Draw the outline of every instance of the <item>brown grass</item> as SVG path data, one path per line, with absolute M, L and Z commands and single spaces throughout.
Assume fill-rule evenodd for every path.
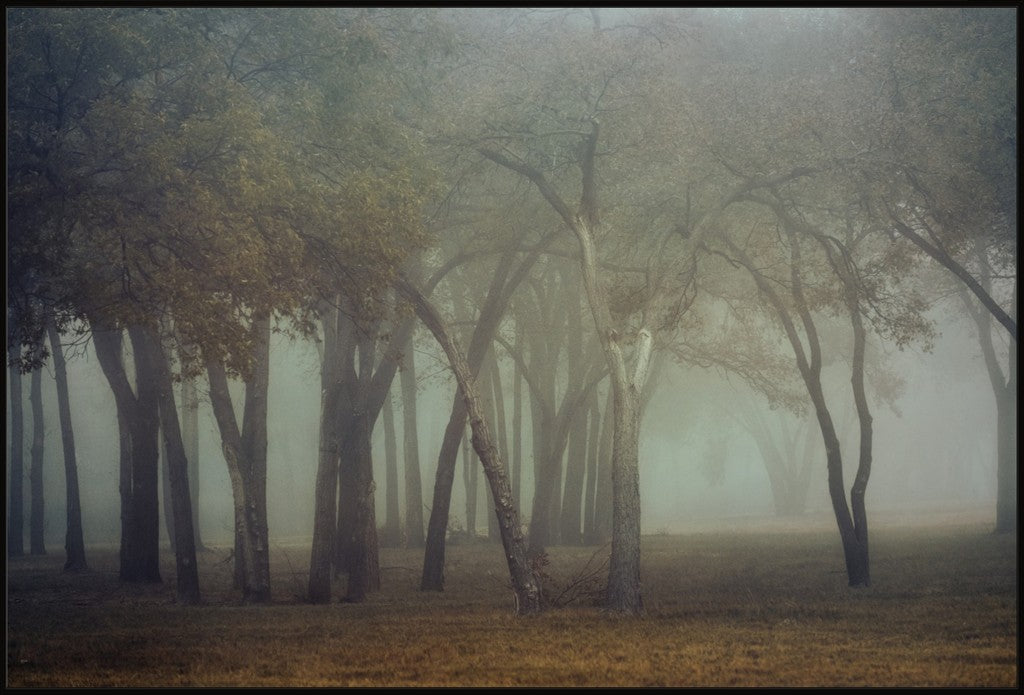
M 643 571 L 646 615 L 639 619 L 610 616 L 581 601 L 527 620 L 514 617 L 500 548 L 486 543 L 450 546 L 445 593 L 418 592 L 420 551 L 383 549 L 383 590 L 362 604 L 302 604 L 308 550 L 303 544 L 276 548 L 273 557 L 275 604 L 266 607 L 239 606 L 230 588 L 230 569 L 224 550 L 204 554 L 200 563 L 205 605 L 184 608 L 173 601 L 173 558 L 167 555 L 162 586 L 121 586 L 117 580 L 116 551 L 92 549 L 90 574 L 61 575 L 61 556 L 10 560 L 8 582 L 8 686 L 184 686 L 532 685 L 805 686 L 1017 686 L 1018 628 L 1016 538 L 991 535 L 985 522 L 879 526 L 873 534 L 873 587 L 855 590 L 847 587 L 836 532 L 823 524 L 810 530 L 775 524 L 644 538 Z M 563 584 L 590 560 L 595 549 L 553 548 L 546 571 Z

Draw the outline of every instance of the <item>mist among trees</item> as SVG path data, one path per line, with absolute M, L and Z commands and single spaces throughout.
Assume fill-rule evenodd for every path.
M 203 554 L 224 552 L 238 602 L 264 605 L 290 594 L 310 603 L 363 602 L 382 589 L 381 549 L 416 548 L 420 591 L 446 591 L 446 552 L 452 544 L 482 543 L 503 557 L 516 615 L 540 614 L 560 604 L 545 571 L 559 546 L 591 547 L 602 560 L 597 601 L 611 615 L 645 613 L 642 538 L 744 518 L 829 519 L 849 592 L 874 585 L 873 518 L 946 509 L 984 508 L 996 535 L 1016 532 L 1017 254 L 1016 12 L 1009 8 L 627 9 L 21 7 L 7 9 L 7 145 L 8 559 L 64 553 L 66 573 L 89 572 L 93 548 L 117 548 L 121 583 L 174 583 L 177 603 L 204 604 Z M 303 547 L 302 581 L 284 588 L 273 581 L 270 555 L 285 542 Z

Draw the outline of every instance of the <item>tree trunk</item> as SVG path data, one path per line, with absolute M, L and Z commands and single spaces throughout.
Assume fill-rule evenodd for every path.
M 465 492 L 465 530 L 467 537 L 471 540 L 476 538 L 477 534 L 476 530 L 477 504 L 479 489 L 477 471 L 477 465 L 472 452 L 471 439 L 471 430 L 467 427 L 463 435 L 462 446 L 463 476 Z
M 361 602 L 367 593 L 379 591 L 380 582 L 371 441 L 373 427 L 387 391 L 382 394 L 378 405 L 370 403 L 376 353 L 376 337 L 369 331 L 357 339 L 359 368 L 358 376 L 353 379 L 355 394 L 350 405 L 347 434 L 343 442 L 340 467 L 344 505 L 339 501 L 338 537 L 343 540 L 344 566 L 349 573 L 346 601 Z
M 30 382 L 30 401 L 33 419 L 33 435 L 31 447 L 30 487 L 31 493 L 30 524 L 30 555 L 45 555 L 45 524 L 43 470 L 45 427 L 41 390 L 42 368 L 37 368 L 32 372 Z
M 639 404 L 638 394 L 620 385 L 615 388 L 612 464 L 613 499 L 612 544 L 605 601 L 606 607 L 614 611 L 633 614 L 639 613 L 642 608 L 639 565 L 640 549 L 640 508 L 638 462 L 639 438 Z
M 789 238 L 791 258 L 790 265 L 791 293 L 807 339 L 809 359 L 788 309 L 776 293 L 774 288 L 756 268 L 750 259 L 731 240 L 725 239 L 734 256 L 747 268 L 762 294 L 771 302 L 782 324 L 794 352 L 798 368 L 815 410 L 826 452 L 827 485 L 843 548 L 848 578 L 850 586 L 859 586 L 869 581 L 866 520 L 863 516 L 855 521 L 851 514 L 844 488 L 841 450 L 835 427 L 822 390 L 821 379 L 821 350 L 816 328 L 803 293 L 800 272 L 802 265 L 798 240 L 791 224 L 787 224 L 786 231 Z M 859 496 L 857 514 L 863 515 L 863 491 L 870 468 L 870 449 L 862 449 L 855 487 Z M 865 429 L 862 421 L 862 447 L 865 442 Z M 868 427 L 866 443 L 870 444 L 870 427 Z M 863 535 L 864 543 L 859 539 L 859 533 Z M 865 465 L 864 454 L 868 457 Z
M 403 419 L 403 439 L 405 464 L 406 544 L 412 548 L 421 548 L 424 544 L 422 488 L 418 442 L 416 373 L 412 337 L 410 336 L 403 353 L 400 378 L 402 393 Z
M 162 438 L 160 449 L 161 489 L 162 489 L 161 500 L 161 505 L 164 512 L 164 524 L 170 547 L 172 553 L 176 553 L 175 534 L 174 511 L 173 506 L 170 479 L 170 469 L 168 461 L 168 455 L 165 441 Z
M 352 535 L 347 556 L 348 580 L 346 602 L 362 602 L 368 593 L 380 591 L 380 579 L 377 536 L 376 532 L 371 443 L 372 425 L 364 412 L 355 419 L 353 435 L 346 440 L 354 459 L 352 486 L 354 494 Z
M 463 437 L 467 413 L 463 399 L 456 398 L 442 442 L 438 460 L 424 552 L 424 563 L 421 581 L 421 590 L 443 591 L 444 577 L 445 545 L 455 468 L 455 458 Z
M 384 433 L 385 461 L 385 482 L 386 504 L 385 523 L 380 542 L 383 547 L 397 547 L 401 545 L 401 523 L 399 510 L 397 445 L 394 421 L 394 414 L 392 400 L 389 392 L 382 410 Z
M 975 323 L 982 352 L 996 403 L 997 468 L 996 473 L 997 489 L 995 533 L 1011 533 L 1016 531 L 1017 522 L 1016 501 L 1017 473 L 1016 438 L 1017 340 L 1010 340 L 1007 369 L 1004 373 L 995 349 L 991 331 L 991 313 L 976 306 L 964 288 L 960 292 L 964 307 Z M 980 270 L 981 287 L 987 295 L 991 290 L 991 274 L 984 247 L 980 242 L 976 240 L 974 250 Z M 1015 323 L 1017 311 L 1015 278 L 1012 295 L 1011 318 Z
M 24 423 L 22 381 L 19 361 L 20 355 L 20 346 L 16 343 L 8 345 L 8 368 L 10 389 L 11 439 L 9 491 L 9 510 L 7 536 L 7 552 L 9 557 L 18 557 L 24 555 Z
M 587 410 L 581 407 L 573 416 L 570 430 L 566 466 L 566 472 L 561 509 L 561 524 L 560 540 L 563 545 L 582 545 L 581 520 L 583 493 L 587 462 L 586 458 L 587 436 Z
M 597 483 L 595 497 L 594 544 L 606 543 L 612 536 L 612 500 L 613 496 L 612 471 L 612 444 L 614 425 L 614 394 L 610 384 L 606 397 L 606 403 L 599 435 L 599 453 Z
M 93 340 L 98 360 L 114 394 L 118 413 L 122 447 L 122 543 L 120 579 L 127 582 L 160 582 L 159 563 L 158 429 L 159 421 L 157 394 L 151 379 L 142 378 L 147 374 L 143 344 L 136 344 L 139 337 L 138 329 L 131 332 L 136 379 L 136 394 L 129 383 L 122 359 L 121 329 L 108 330 L 94 325 Z
M 53 358 L 61 433 L 66 487 L 66 527 L 65 542 L 66 560 L 63 568 L 64 572 L 76 572 L 88 570 L 84 547 L 84 539 L 73 427 L 71 417 L 66 364 L 58 330 L 52 318 L 47 323 L 47 330 Z
M 470 364 L 463 356 L 443 321 L 426 299 L 408 283 L 400 280 L 398 284 L 400 292 L 412 302 L 417 314 L 439 342 L 447 356 L 457 380 L 473 433 L 473 444 L 484 468 L 496 506 L 504 552 L 509 569 L 517 616 L 539 613 L 542 607 L 542 598 L 539 580 L 528 561 L 519 518 L 514 506 L 507 471 L 494 444 L 484 417 Z
M 642 610 L 639 579 L 639 502 L 638 479 L 638 453 L 639 399 L 647 377 L 653 340 L 648 328 L 642 325 L 636 334 L 632 374 L 627 374 L 627 367 L 621 344 L 622 338 L 614 328 L 605 289 L 598 282 L 598 265 L 594 233 L 599 224 L 595 172 L 595 158 L 600 131 L 599 120 L 591 118 L 591 131 L 580 148 L 581 188 L 580 212 L 573 212 L 539 170 L 510 159 L 502 153 L 482 147 L 477 148 L 485 157 L 531 180 L 563 220 L 578 242 L 581 273 L 588 303 L 611 376 L 615 397 L 615 426 L 613 434 L 613 498 L 614 502 L 613 537 L 606 605 L 612 611 L 635 614 Z M 634 534 L 635 537 L 615 537 L 622 533 Z M 629 408 L 629 412 L 618 412 L 622 407 Z
M 421 586 L 422 590 L 443 590 L 444 548 L 456 457 L 467 415 L 464 399 L 456 396 L 438 459 L 433 498 L 424 553 L 424 565 Z M 518 287 L 543 250 L 556 237 L 550 234 L 538 243 L 514 270 L 512 262 L 516 251 L 510 248 L 499 261 L 475 325 L 468 349 L 464 359 L 474 379 L 478 375 L 486 352 L 492 342 L 513 291 Z M 403 294 L 418 293 L 406 280 L 402 279 Z
M 1016 375 L 1003 391 L 997 395 L 997 500 L 995 533 L 1014 533 L 1017 529 L 1017 458 L 1016 435 L 1017 427 L 1016 414 L 1017 402 Z M 1015 341 L 1012 347 L 1016 348 Z
M 155 329 L 139 328 L 141 334 L 137 339 L 133 338 L 133 346 L 145 345 L 146 356 L 145 363 L 146 368 L 140 375 L 153 380 L 157 393 L 160 426 L 163 436 L 166 459 L 164 464 L 169 476 L 172 517 L 169 533 L 174 540 L 174 549 L 176 564 L 176 587 L 177 599 L 180 603 L 188 605 L 199 603 L 200 595 L 188 479 L 188 464 L 183 446 L 168 359 Z
M 266 511 L 267 394 L 269 382 L 269 356 L 270 324 L 267 315 L 254 318 L 252 329 L 254 350 L 252 372 L 246 380 L 241 432 L 239 428 L 223 365 L 215 360 L 207 363 L 211 402 L 222 440 L 222 448 L 232 487 L 235 528 L 235 582 L 240 580 L 244 603 L 268 603 L 271 599 L 269 560 L 269 544 Z
M 193 518 L 193 527 L 196 549 L 200 552 L 207 550 L 203 542 L 200 528 L 199 499 L 200 478 L 199 473 L 199 430 L 198 419 L 199 401 L 195 378 L 188 378 L 182 382 L 182 437 L 189 466 L 188 476 Z
M 513 378 L 513 403 L 512 428 L 511 477 L 512 491 L 514 503 L 517 513 L 521 514 L 522 430 L 522 380 L 519 364 L 515 363 Z M 514 348 L 518 353 L 520 349 L 521 333 L 519 322 L 517 320 Z
M 560 507 L 559 530 L 560 542 L 565 545 L 580 545 L 582 540 L 580 521 L 586 462 L 587 409 L 581 403 L 570 416 L 564 485 Z M 573 305 L 567 309 L 567 351 L 569 384 L 581 384 L 584 378 L 583 330 L 581 312 L 577 297 L 578 290 L 566 294 L 574 298 Z M 573 281 L 567 270 L 562 281 L 569 286 Z
M 584 491 L 584 525 L 582 542 L 586 545 L 598 545 L 599 539 L 595 531 L 596 511 L 596 499 L 599 457 L 598 453 L 601 430 L 601 416 L 598 396 L 596 389 L 589 400 L 590 410 L 590 417 L 589 432 L 587 438 L 587 454 L 586 483 Z
M 496 423 L 496 437 L 500 455 L 503 461 L 509 461 L 508 436 L 507 432 L 501 372 L 496 354 L 492 348 L 491 355 L 492 362 L 490 372 L 491 377 L 490 390 L 490 407 L 488 414 L 492 416 L 492 421 Z M 488 540 L 500 542 L 500 531 L 498 527 L 496 515 L 487 513 L 488 525 Z M 489 501 L 491 510 L 494 506 L 493 499 L 485 491 L 485 498 Z
M 338 426 L 343 390 L 336 371 L 329 367 L 327 355 L 330 351 L 326 349 L 322 378 L 320 437 L 320 446 L 315 488 L 313 533 L 308 588 L 308 599 L 314 603 L 328 603 L 331 597 L 331 567 L 336 529 L 336 513 L 337 485 L 340 456 L 340 434 Z
M 537 557 L 545 553 L 551 541 L 550 524 L 550 499 L 552 488 L 551 480 L 553 476 L 550 458 L 552 449 L 553 429 L 552 414 L 544 406 L 539 395 L 531 393 L 531 412 L 534 485 L 528 532 L 528 552 L 531 557 Z M 542 381 L 553 384 L 554 380 L 541 377 Z

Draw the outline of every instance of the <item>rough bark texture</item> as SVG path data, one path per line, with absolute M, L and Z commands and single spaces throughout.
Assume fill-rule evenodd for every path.
M 222 448 L 232 487 L 235 528 L 235 581 L 240 580 L 244 603 L 265 603 L 271 600 L 268 535 L 266 505 L 267 393 L 269 385 L 269 350 L 270 326 L 268 316 L 259 316 L 252 322 L 254 352 L 252 372 L 246 381 L 241 431 L 238 424 L 223 365 L 215 361 L 208 362 L 207 369 L 210 385 L 211 403 L 221 436 Z
M 74 434 L 71 416 L 66 364 L 58 330 L 52 319 L 47 323 L 47 331 L 53 357 L 64 464 L 66 496 L 66 521 L 65 548 L 66 558 L 63 571 L 68 572 L 84 571 L 88 569 L 85 553 Z
M 472 433 L 467 426 L 462 441 L 463 482 L 465 493 L 465 533 L 471 540 L 477 537 L 476 523 L 477 515 L 477 505 L 479 490 L 476 460 L 472 452 L 471 439 Z M 486 409 L 486 405 L 482 402 L 482 407 Z
M 24 555 L 24 414 L 21 372 L 18 362 L 20 355 L 18 344 L 8 345 L 8 369 L 10 389 L 11 445 L 9 461 L 9 502 L 7 536 L 7 553 L 10 558 Z
M 439 342 L 446 355 L 455 374 L 473 433 L 473 444 L 484 468 L 496 507 L 502 542 L 511 579 L 517 615 L 528 615 L 540 612 L 542 608 L 542 597 L 539 580 L 528 561 L 519 518 L 513 502 L 507 471 L 494 444 L 484 417 L 471 368 L 443 321 L 426 299 L 408 283 L 400 280 L 399 289 L 413 304 L 417 314 Z
M 122 537 L 120 579 L 127 582 L 160 582 L 159 562 L 158 445 L 159 412 L 156 389 L 151 379 L 144 378 L 151 372 L 145 367 L 144 346 L 140 341 L 141 335 L 137 328 L 130 331 L 136 378 L 136 394 L 129 383 L 122 359 L 121 329 L 106 330 L 101 324 L 94 324 L 93 340 L 98 360 L 114 394 L 121 431 Z
M 37 369 L 32 372 L 30 379 L 30 400 L 33 423 L 33 433 L 30 453 L 31 457 L 30 478 L 31 503 L 30 510 L 30 555 L 45 555 L 45 502 L 43 480 L 45 426 L 41 390 L 41 369 Z
M 443 590 L 444 576 L 445 545 L 456 457 L 463 437 L 467 414 L 465 399 L 457 396 L 454 400 L 448 424 L 446 428 L 439 455 L 424 553 L 424 564 L 421 582 L 421 590 Z M 484 357 L 506 307 L 511 292 L 525 274 L 524 268 L 533 264 L 523 261 L 510 281 L 506 282 L 511 268 L 511 253 L 505 255 L 499 263 L 476 323 L 465 360 L 474 379 L 479 374 Z
M 405 525 L 407 546 L 413 548 L 421 548 L 424 544 L 422 485 L 418 442 L 416 373 L 412 339 L 411 336 L 404 349 L 401 365 L 400 382 L 402 393 L 403 419 L 403 444 L 405 464 Z

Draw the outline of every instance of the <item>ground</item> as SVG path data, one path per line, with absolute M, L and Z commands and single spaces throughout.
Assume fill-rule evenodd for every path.
M 837 532 L 825 516 L 803 521 L 747 520 L 643 537 L 644 616 L 635 619 L 606 615 L 593 602 L 601 581 L 580 584 L 572 601 L 534 618 L 516 618 L 500 547 L 483 541 L 449 546 L 444 593 L 418 591 L 422 550 L 382 549 L 383 590 L 361 604 L 310 605 L 303 602 L 309 543 L 290 541 L 273 547 L 273 605 L 241 607 L 230 585 L 231 567 L 226 548 L 202 554 L 200 574 L 204 605 L 183 607 L 174 602 L 173 557 L 165 552 L 164 584 L 137 586 L 117 582 L 117 548 L 89 548 L 90 573 L 62 575 L 60 554 L 8 561 L 7 687 L 142 686 L 618 685 L 623 686 L 1014 686 L 1018 684 L 1017 544 L 1015 536 L 994 536 L 983 514 L 936 514 L 929 517 L 879 517 L 872 531 L 872 587 L 853 589 L 846 584 Z M 553 595 L 602 566 L 609 548 L 553 548 L 544 569 Z M 345 593 L 341 578 L 335 595 Z

